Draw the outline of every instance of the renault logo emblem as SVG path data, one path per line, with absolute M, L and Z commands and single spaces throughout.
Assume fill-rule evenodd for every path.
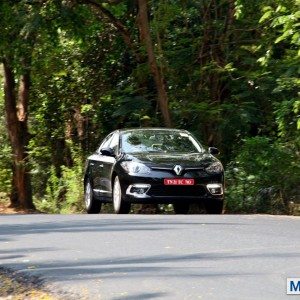
M 175 175 L 181 175 L 181 174 L 183 170 L 183 169 L 180 165 L 176 165 L 173 170 L 175 170 L 173 171 L 177 174 Z

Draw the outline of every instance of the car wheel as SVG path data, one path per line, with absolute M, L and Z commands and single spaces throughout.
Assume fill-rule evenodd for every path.
M 175 203 L 174 202 L 173 207 L 175 214 L 187 214 L 189 210 L 189 206 L 190 207 L 189 203 Z
M 88 214 L 96 214 L 100 212 L 102 204 L 100 201 L 94 199 L 93 192 L 91 184 L 89 180 L 87 180 L 85 186 L 85 196 L 84 194 L 85 200 L 85 204 L 86 210 Z
M 223 210 L 223 200 L 208 199 L 204 204 L 205 205 L 205 209 L 208 214 L 222 214 Z
M 118 176 L 116 176 L 114 180 L 113 189 L 113 205 L 115 213 L 120 214 L 127 214 L 130 212 L 131 204 L 128 202 L 124 202 L 123 200 L 121 186 Z

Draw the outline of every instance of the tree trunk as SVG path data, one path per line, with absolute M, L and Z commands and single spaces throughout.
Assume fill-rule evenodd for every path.
M 146 45 L 148 60 L 152 76 L 153 76 L 156 87 L 158 96 L 158 101 L 159 107 L 163 117 L 164 123 L 166 127 L 171 127 L 172 123 L 168 106 L 168 97 L 165 86 L 163 75 L 161 71 L 158 67 L 154 52 L 154 50 L 150 32 L 148 15 L 147 0 L 138 0 L 139 13 L 138 16 L 138 22 L 137 22 L 139 29 L 142 43 Z M 134 41 L 131 37 L 130 31 L 126 27 L 126 26 L 101 4 L 93 0 L 83 0 L 82 2 L 90 5 L 96 9 L 118 30 L 121 35 L 123 39 L 125 44 L 130 48 L 134 55 L 138 63 L 143 63 L 143 57 L 136 49 Z M 119 1 L 113 2 L 115 3 Z
M 24 72 L 20 79 L 19 92 L 19 102 L 17 108 L 16 90 L 15 79 L 13 71 L 8 61 L 5 58 L 3 62 L 4 68 L 4 82 L 5 104 L 6 124 L 12 149 L 13 161 L 13 175 L 12 182 L 11 205 L 26 208 L 35 209 L 32 200 L 32 193 L 30 175 L 28 165 L 28 158 L 27 149 L 29 137 L 27 122 L 28 116 L 27 114 L 30 82 L 30 75 L 28 70 Z
M 118 31 L 122 37 L 124 42 L 131 50 L 135 58 L 138 63 L 142 63 L 143 59 L 140 55 L 139 51 L 138 51 L 134 41 L 131 36 L 130 32 L 122 22 L 117 18 L 107 9 L 101 4 L 93 0 L 82 0 L 82 2 L 91 5 L 98 13 L 99 11 L 99 18 L 103 17 L 111 23 Z
M 147 0 L 138 0 L 138 6 L 139 10 L 138 15 L 138 24 L 142 43 L 144 43 L 146 47 L 148 59 L 150 70 L 154 79 L 158 95 L 158 99 L 159 107 L 163 117 L 164 123 L 166 127 L 171 127 L 171 119 L 169 110 L 168 105 L 168 96 L 167 94 L 163 75 L 158 67 L 155 55 L 152 41 L 150 32 L 150 28 L 148 14 Z

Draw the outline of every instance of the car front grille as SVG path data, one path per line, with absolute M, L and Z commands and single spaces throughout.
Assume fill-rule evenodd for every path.
M 166 196 L 173 197 L 185 197 L 183 196 L 192 197 L 192 196 L 199 197 L 203 196 L 207 193 L 205 188 L 204 187 L 200 185 L 188 186 L 168 186 L 161 185 L 157 186 L 152 186 L 148 192 L 148 195 L 156 197 L 162 197 Z

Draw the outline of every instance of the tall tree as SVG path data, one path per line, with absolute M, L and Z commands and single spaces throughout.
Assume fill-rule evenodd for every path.
M 29 136 L 28 125 L 28 108 L 30 88 L 31 83 L 30 76 L 31 58 L 35 37 L 34 31 L 28 26 L 28 22 L 32 22 L 32 15 L 29 14 L 28 6 L 21 1 L 13 4 L 1 2 L 1 20 L 3 27 L 0 49 L 0 55 L 4 70 L 4 87 L 5 111 L 7 128 L 12 150 L 12 169 L 13 173 L 12 184 L 12 189 L 10 197 L 12 206 L 20 206 L 26 208 L 34 208 L 32 197 L 32 192 L 28 159 L 28 151 Z
M 162 69 L 158 68 L 158 66 L 154 50 L 150 29 L 149 19 L 148 16 L 149 12 L 147 2 L 147 0 L 138 0 L 138 21 L 137 23 L 139 28 L 141 40 L 144 45 L 145 45 L 149 64 L 150 70 L 154 79 L 157 91 L 160 110 L 162 114 L 165 125 L 170 128 L 172 124 L 168 105 L 168 97 L 166 89 L 164 77 L 162 73 Z
M 32 193 L 29 169 L 28 164 L 28 155 L 27 150 L 29 138 L 28 125 L 27 123 L 28 119 L 28 100 L 30 84 L 30 75 L 29 71 L 25 71 L 20 77 L 19 90 L 18 98 L 16 95 L 16 81 L 14 72 L 11 66 L 11 63 L 5 56 L 2 60 L 4 67 L 4 81 L 5 103 L 5 112 L 8 132 L 13 152 L 12 167 L 13 171 L 12 186 L 12 190 L 10 198 L 12 206 L 20 206 L 26 208 L 34 208 L 32 197 Z
M 113 15 L 107 8 L 103 6 L 103 2 L 107 4 L 107 1 L 85 0 L 81 0 L 79 1 L 90 5 L 97 10 L 104 19 L 104 20 L 109 22 L 115 27 L 122 37 L 125 43 L 130 49 L 134 53 L 137 63 L 143 63 L 143 57 L 140 50 L 145 47 L 150 71 L 154 80 L 157 93 L 158 105 L 161 112 L 164 124 L 167 127 L 171 127 L 171 118 L 168 103 L 168 97 L 165 84 L 165 79 L 161 70 L 158 66 L 151 35 L 149 18 L 148 17 L 149 12 L 148 8 L 147 1 L 141 0 L 137 1 L 138 5 L 138 10 L 137 21 L 140 37 L 141 45 L 138 45 L 135 40 L 131 37 L 130 30 L 124 25 L 122 21 Z M 119 1 L 109 1 L 110 4 L 119 4 Z

